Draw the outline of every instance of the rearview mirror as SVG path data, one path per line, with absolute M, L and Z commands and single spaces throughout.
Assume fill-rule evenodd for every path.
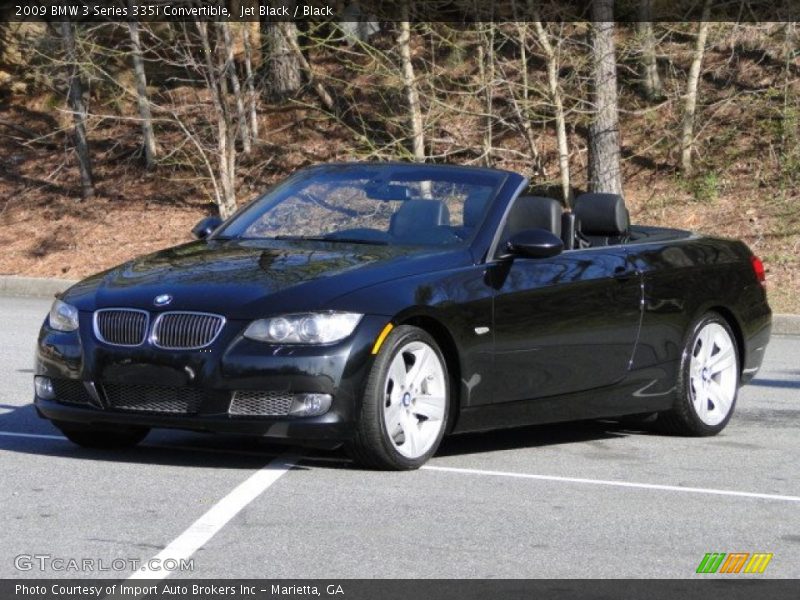
M 511 237 L 507 244 L 507 251 L 510 256 L 518 256 L 528 258 L 545 258 L 554 256 L 560 254 L 563 250 L 563 241 L 558 237 L 549 231 L 542 229 L 531 229 L 522 231 L 515 234 Z
M 409 188 L 403 185 L 393 184 L 386 184 L 370 183 L 365 187 L 365 191 L 367 198 L 375 200 L 386 201 L 403 201 L 411 198 L 411 193 Z
M 204 239 L 211 235 L 223 222 L 221 218 L 217 216 L 210 216 L 202 219 L 192 228 L 191 233 L 198 239 Z

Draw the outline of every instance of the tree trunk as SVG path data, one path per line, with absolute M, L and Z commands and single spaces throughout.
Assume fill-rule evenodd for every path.
M 494 78 L 493 43 L 494 31 L 492 23 L 479 23 L 478 54 L 478 61 L 481 89 L 484 100 L 484 115 L 483 150 L 482 154 L 484 165 L 492 166 L 493 140 L 493 84 Z
M 622 187 L 620 167 L 620 150 L 618 116 L 618 102 L 613 13 L 613 0 L 595 0 L 592 4 L 592 47 L 594 114 L 589 133 L 589 188 L 591 192 L 600 192 L 622 194 Z
M 153 128 L 149 99 L 147 93 L 147 83 L 139 31 L 139 23 L 135 21 L 128 21 L 131 44 L 131 49 L 138 108 L 142 128 L 145 162 L 148 169 L 153 167 L 158 151 Z
M 652 18 L 652 0 L 640 0 L 639 11 L 639 20 L 636 25 L 641 47 L 641 60 L 640 69 L 642 90 L 646 98 L 652 102 L 662 97 L 662 87 L 657 65 L 656 43 Z
M 522 83 L 522 105 L 516 100 L 515 95 L 511 94 L 513 104 L 524 133 L 533 165 L 533 171 L 546 177 L 546 173 L 536 142 L 529 116 L 530 105 L 528 71 L 527 45 L 528 31 L 528 22 L 517 21 L 518 40 L 520 49 L 520 67 Z
M 294 49 L 297 44 L 297 28 L 295 22 L 271 22 L 267 24 L 265 35 L 267 48 L 267 55 L 265 59 L 268 75 L 268 96 L 277 100 L 283 100 L 295 94 L 302 86 L 301 64 Z M 294 0 L 283 3 L 288 7 L 289 13 L 293 14 L 295 4 Z
M 234 56 L 233 40 L 231 33 L 231 24 L 226 21 L 219 21 L 216 26 L 222 31 L 223 45 L 225 52 L 225 59 L 222 78 L 227 76 L 230 82 L 236 107 L 238 120 L 238 129 L 242 144 L 242 149 L 245 154 L 250 154 L 251 150 L 251 138 L 250 127 L 246 112 L 242 90 L 236 70 Z
M 88 144 L 86 126 L 87 109 L 83 100 L 83 88 L 80 76 L 80 72 L 76 54 L 76 48 L 73 28 L 70 22 L 61 22 L 61 30 L 66 56 L 67 66 L 69 70 L 68 81 L 68 104 L 74 120 L 74 140 L 79 162 L 82 196 L 85 199 L 92 197 L 94 193 L 91 163 Z
M 250 123 L 250 130 L 254 139 L 257 139 L 259 130 L 257 110 L 258 104 L 258 100 L 255 88 L 253 68 L 253 59 L 254 55 L 251 40 L 251 28 L 249 23 L 245 23 L 242 28 L 242 32 L 244 51 L 244 60 L 246 80 L 245 85 L 247 91 Z
M 335 112 L 336 107 L 332 97 L 323 84 L 316 77 L 311 66 L 308 62 L 303 54 L 301 49 L 298 44 L 296 35 L 285 38 L 289 48 L 296 58 L 298 62 L 306 73 L 307 77 L 326 109 L 332 112 Z
M 411 127 L 411 137 L 412 153 L 415 161 L 424 163 L 425 159 L 423 124 L 420 101 L 414 69 L 411 57 L 410 42 L 410 23 L 407 19 L 400 22 L 400 33 L 398 39 L 398 44 L 400 48 L 404 85 L 408 103 L 409 119 Z M 403 3 L 403 13 L 406 18 L 409 12 L 408 1 Z
M 218 165 L 221 194 L 217 194 L 216 202 L 219 208 L 220 216 L 224 219 L 232 215 L 236 208 L 235 177 L 235 137 L 230 114 L 224 92 L 224 64 L 215 61 L 215 55 L 211 47 L 208 32 L 208 26 L 207 22 L 197 21 L 196 25 L 199 32 L 203 48 L 207 81 L 210 89 L 213 107 L 216 114 L 217 127 Z
M 537 11 L 534 26 L 538 41 L 546 56 L 549 93 L 555 116 L 562 192 L 562 198 L 566 206 L 570 206 L 572 199 L 569 159 L 569 152 L 563 103 L 558 77 L 558 67 L 556 54 L 549 40 L 548 35 L 538 17 Z
M 252 53 L 251 60 L 254 70 L 257 70 L 261 68 L 263 64 L 263 55 L 262 40 L 261 23 L 257 21 L 253 21 L 245 24 L 245 26 L 248 30 L 249 38 L 251 45 L 251 51 Z
M 698 27 L 698 32 L 693 59 L 689 71 L 682 126 L 681 147 L 681 168 L 687 174 L 693 174 L 692 154 L 694 146 L 694 125 L 696 110 L 698 86 L 709 26 L 710 8 L 710 0 L 705 0 L 702 17 Z
M 793 92 L 793 81 L 792 73 L 797 44 L 797 22 L 786 22 L 784 33 L 784 50 L 785 62 L 784 66 L 783 99 L 781 136 L 781 148 L 784 159 L 791 159 L 798 149 L 798 118 L 797 101 Z M 786 161 L 791 164 L 791 160 Z

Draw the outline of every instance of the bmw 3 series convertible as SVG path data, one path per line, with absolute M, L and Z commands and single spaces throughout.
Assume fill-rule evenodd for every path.
M 567 211 L 556 200 L 528 195 L 529 182 L 519 174 L 493 169 L 439 165 L 344 163 L 302 169 L 225 220 L 207 216 L 192 230 L 198 240 L 139 258 L 78 282 L 56 299 L 38 337 L 34 380 L 36 410 L 72 441 L 86 447 L 117 448 L 136 445 L 153 427 L 236 433 L 325 447 L 344 445 L 359 464 L 372 468 L 413 470 L 434 455 L 445 435 L 560 421 L 650 415 L 664 432 L 703 437 L 720 433 L 733 415 L 738 390 L 759 370 L 770 335 L 771 312 L 766 299 L 763 264 L 744 243 L 672 229 L 632 225 L 622 197 L 609 194 L 581 194 Z

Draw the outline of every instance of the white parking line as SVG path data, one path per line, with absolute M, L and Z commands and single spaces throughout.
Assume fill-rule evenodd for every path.
M 688 487 L 646 483 L 569 477 L 513 472 L 438 466 L 430 465 L 421 466 L 421 470 L 448 472 L 460 474 L 502 477 L 570 483 L 653 490 L 697 494 L 715 495 L 800 503 L 800 496 L 796 496 L 707 488 Z M 249 455 L 260 455 L 256 452 L 232 449 L 206 448 L 179 445 L 154 444 L 141 446 L 148 448 Z M 297 461 L 350 464 L 349 460 L 336 457 L 318 456 L 310 456 L 296 459 Z M 65 440 L 62 436 L 18 433 L 0 431 L 0 436 L 24 437 Z
M 300 457 L 291 453 L 276 458 L 239 485 L 210 509 L 174 540 L 148 562 L 154 564 L 156 560 L 159 567 L 152 569 L 145 567 L 133 574 L 129 579 L 165 579 L 171 572 L 163 568 L 165 560 L 171 559 L 178 562 L 189 558 L 204 545 L 236 515 L 274 483 L 297 463 Z
M 748 492 L 710 488 L 700 488 L 631 482 L 567 477 L 499 471 L 437 466 L 428 464 L 421 467 L 421 470 L 437 471 L 473 475 L 480 475 L 572 483 L 612 486 L 630 488 L 651 489 L 655 490 L 718 495 L 795 502 L 800 502 L 800 497 L 794 496 Z M 303 458 L 303 462 L 321 462 L 347 464 L 352 461 L 336 457 L 310 456 Z
M 611 486 L 688 493 L 717 495 L 772 500 L 777 501 L 800 502 L 800 497 L 794 496 L 717 489 L 688 487 L 608 480 L 590 479 L 498 471 L 425 465 L 421 468 L 426 470 L 464 474 L 539 480 L 583 484 Z
M 213 506 L 180 535 L 145 564 L 159 565 L 154 568 L 144 567 L 129 577 L 130 580 L 139 579 L 163 579 L 169 576 L 171 571 L 164 568 L 165 561 L 174 560 L 176 565 L 189 558 L 240 512 L 294 466 L 301 458 L 298 454 L 290 452 L 276 458 L 248 478 Z M 0 431 L 0 436 L 67 441 L 64 436 Z M 208 449 L 185 446 L 170 446 L 162 444 L 142 446 L 160 449 L 174 449 L 206 452 Z M 228 453 L 255 455 L 255 452 L 234 451 Z M 212 452 L 226 452 L 225 450 L 211 448 Z

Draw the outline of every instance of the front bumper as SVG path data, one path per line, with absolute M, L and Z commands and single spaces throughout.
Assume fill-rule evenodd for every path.
M 372 345 L 389 318 L 365 315 L 351 338 L 332 346 L 272 346 L 243 338 L 241 333 L 248 323 L 229 322 L 211 348 L 190 351 L 167 351 L 146 344 L 134 348 L 113 346 L 97 341 L 88 322 L 91 316 L 82 314 L 79 332 L 67 334 L 51 330 L 45 322 L 40 333 L 36 353 L 35 375 L 60 381 L 81 382 L 94 392 L 94 402 L 82 404 L 68 401 L 57 393 L 55 399 L 33 398 L 39 415 L 49 420 L 99 426 L 106 424 L 245 434 L 294 441 L 343 441 L 352 437 L 360 412 L 360 402 L 366 378 L 373 363 Z M 235 392 L 272 392 L 284 394 L 321 394 L 332 396 L 331 408 L 321 416 L 305 417 L 231 414 L 230 407 Z M 119 388 L 156 388 L 164 392 L 175 391 L 176 397 L 189 395 L 194 399 L 190 409 L 176 413 L 154 410 L 131 410 L 116 405 L 104 391 L 112 386 Z
M 37 397 L 34 401 L 37 412 L 40 416 L 49 420 L 101 427 L 105 425 L 122 425 L 177 429 L 205 432 L 242 434 L 285 440 L 306 441 L 344 441 L 353 436 L 353 422 L 345 416 L 332 411 L 318 417 L 292 418 L 233 418 L 224 414 L 193 414 L 189 415 L 143 414 L 87 408 L 62 404 L 57 401 L 45 400 Z

